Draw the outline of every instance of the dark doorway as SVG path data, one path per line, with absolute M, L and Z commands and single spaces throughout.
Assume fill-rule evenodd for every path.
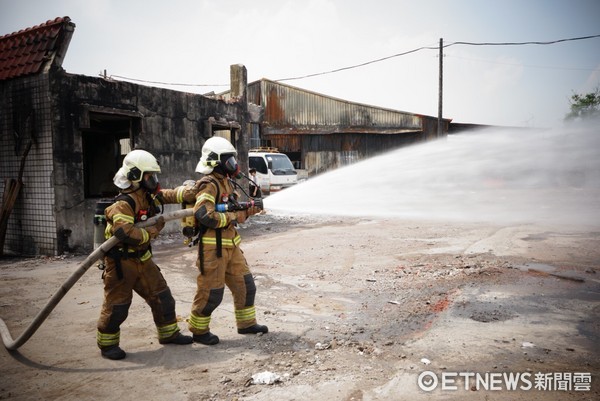
M 115 196 L 118 192 L 118 188 L 114 185 L 112 180 L 114 175 L 121 165 L 124 157 L 133 147 L 134 132 L 139 132 L 141 122 L 139 118 L 112 114 L 95 113 L 89 112 L 89 128 L 83 131 L 84 188 L 85 187 L 85 198 L 110 197 Z

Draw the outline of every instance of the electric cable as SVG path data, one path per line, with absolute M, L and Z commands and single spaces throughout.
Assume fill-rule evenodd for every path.
M 425 50 L 439 50 L 439 46 L 423 46 L 411 50 L 380 58 L 349 66 L 337 68 L 327 71 L 299 76 L 279 79 L 273 80 L 279 82 L 304 79 L 312 77 L 326 75 L 357 68 L 376 63 Z M 599 38 L 600 34 L 578 37 L 561 39 L 549 41 L 504 42 L 473 42 L 459 41 L 451 42 L 442 46 L 442 48 L 446 48 L 457 45 L 474 46 L 511 46 L 534 45 L 551 45 L 566 42 Z M 118 75 L 111 75 L 110 77 L 120 78 L 131 81 L 172 86 L 211 87 L 228 87 L 230 84 L 198 84 L 176 83 L 171 83 L 130 78 Z
M 129 81 L 148 83 L 172 86 L 189 86 L 206 87 L 225 86 L 229 86 L 229 84 L 196 84 L 176 83 L 172 83 L 157 81 L 145 80 L 133 78 L 117 75 L 110 75 L 110 78 L 120 78 Z

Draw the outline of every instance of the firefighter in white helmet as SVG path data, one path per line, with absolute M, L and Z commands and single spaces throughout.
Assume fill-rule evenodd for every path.
M 159 344 L 192 344 L 192 337 L 181 334 L 177 322 L 175 310 L 175 301 L 163 276 L 152 258 L 150 241 L 158 236 L 165 223 L 163 217 L 159 218 L 156 225 L 145 228 L 136 228 L 134 224 L 152 217 L 161 211 L 158 203 L 178 203 L 194 201 L 197 188 L 181 186 L 175 189 L 160 189 L 157 175 L 161 170 L 156 158 L 145 150 L 134 150 L 127 154 L 113 181 L 121 190 L 114 203 L 105 209 L 107 224 L 105 235 L 106 239 L 115 236 L 121 241 L 105 254 L 105 268 L 103 272 L 104 292 L 104 299 L 97 327 L 97 343 L 103 357 L 111 359 L 122 359 L 127 355 L 120 347 L 120 326 L 126 319 L 132 300 L 133 291 L 139 294 L 150 306 L 158 333 Z
M 220 304 L 223 298 L 225 284 L 230 290 L 233 297 L 237 330 L 241 334 L 268 333 L 267 326 L 257 324 L 254 300 L 255 300 L 256 286 L 246 260 L 239 246 L 241 239 L 235 227 L 236 223 L 243 223 L 247 217 L 261 211 L 256 207 L 235 211 L 218 211 L 233 198 L 237 196 L 230 181 L 240 173 L 236 159 L 237 151 L 228 140 L 220 137 L 212 137 L 205 142 L 196 171 L 205 175 L 198 183 L 199 188 L 194 209 L 194 216 L 199 229 L 198 245 L 199 249 L 196 265 L 199 269 L 197 280 L 197 291 L 193 301 L 191 314 L 188 320 L 189 328 L 193 335 L 193 341 L 208 345 L 213 345 L 219 343 L 219 338 L 210 332 L 211 315 Z

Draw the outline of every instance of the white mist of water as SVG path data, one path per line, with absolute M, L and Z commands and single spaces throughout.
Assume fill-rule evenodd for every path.
M 600 226 L 600 125 L 597 120 L 594 124 L 578 124 L 550 130 L 490 129 L 455 135 L 440 140 L 402 148 L 317 176 L 265 199 L 265 207 L 268 212 L 276 214 L 307 214 L 337 216 L 353 216 L 504 223 L 551 223 Z

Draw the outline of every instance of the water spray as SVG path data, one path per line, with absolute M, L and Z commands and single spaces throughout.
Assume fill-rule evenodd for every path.
M 272 214 L 295 215 L 340 216 L 437 221 L 480 222 L 498 224 L 544 223 L 600 226 L 600 121 L 578 124 L 551 129 L 491 128 L 479 131 L 451 135 L 447 138 L 404 147 L 324 173 L 265 198 L 265 209 Z

